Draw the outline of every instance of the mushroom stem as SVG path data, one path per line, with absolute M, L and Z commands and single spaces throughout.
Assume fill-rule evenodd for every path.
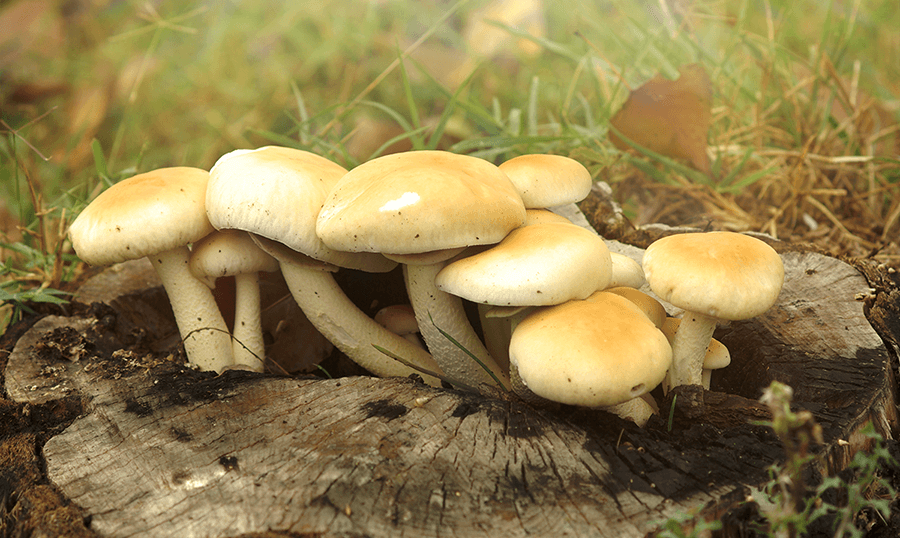
M 385 329 L 356 307 L 347 297 L 337 284 L 331 274 L 324 269 L 294 264 L 279 258 L 282 273 L 294 299 L 318 331 L 355 362 L 380 377 L 419 375 L 430 385 L 441 386 L 440 380 L 409 367 L 378 351 L 374 346 L 379 346 L 414 364 L 435 372 L 440 372 L 440 368 L 428 352 L 417 347 L 405 339 Z
M 202 370 L 213 370 L 220 372 L 224 367 L 233 364 L 233 354 L 230 334 L 215 301 L 214 297 L 207 285 L 193 276 L 189 269 L 190 252 L 186 245 L 148 256 L 162 282 L 168 296 L 185 349 L 188 359 Z
M 259 277 L 257 272 L 235 274 L 235 312 L 234 327 L 232 336 L 234 359 L 235 364 L 249 365 L 254 371 L 263 372 L 265 349 L 261 323 Z
M 700 313 L 685 311 L 672 344 L 672 352 L 673 356 L 672 365 L 667 375 L 667 385 L 671 388 L 682 385 L 702 385 L 702 376 L 703 362 L 714 331 L 716 327 L 717 318 Z
M 635 422 L 639 427 L 644 427 L 654 412 L 652 407 L 644 398 L 639 396 L 621 403 L 601 408 L 603 410 L 619 416 L 621 418 Z
M 437 289 L 434 284 L 435 277 L 444 265 L 444 261 L 435 264 L 421 265 L 405 264 L 403 268 L 408 292 L 422 336 L 433 356 L 452 384 L 455 380 L 470 386 L 478 387 L 482 384 L 499 388 L 509 388 L 508 377 L 492 358 L 468 321 L 460 298 Z M 503 387 L 498 387 L 493 377 L 462 349 L 442 334 L 440 330 L 452 336 L 458 343 L 481 361 L 500 381 Z

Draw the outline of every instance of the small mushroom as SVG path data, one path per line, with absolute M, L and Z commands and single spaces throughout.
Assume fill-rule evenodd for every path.
M 526 208 L 546 208 L 569 204 L 583 200 L 589 194 L 592 184 L 592 179 L 588 170 L 578 161 L 565 156 L 545 154 L 526 154 L 507 160 L 499 165 L 499 169 L 505 173 L 516 187 Z
M 246 232 L 235 230 L 215 231 L 193 245 L 190 260 L 190 269 L 197 278 L 212 281 L 207 284 L 214 288 L 216 278 L 230 276 L 235 277 L 235 297 L 234 328 L 232 332 L 233 351 L 235 364 L 248 366 L 253 371 L 262 372 L 264 368 L 265 349 L 261 324 L 260 307 L 259 272 L 274 272 L 278 270 L 278 262 L 271 256 L 259 249 Z
M 727 367 L 731 361 L 730 353 L 726 346 L 714 338 L 712 338 L 704 355 L 702 375 L 702 385 L 706 391 L 710 389 L 712 371 Z M 661 329 L 672 344 L 681 322 L 678 318 L 666 317 L 661 328 Z M 663 385 L 663 390 L 667 393 L 669 388 L 664 380 Z
M 420 331 L 416 319 L 414 311 L 410 305 L 401 304 L 399 305 L 390 305 L 383 308 L 378 311 L 373 318 L 375 322 L 380 324 L 390 331 L 406 339 L 418 347 L 424 349 L 425 347 L 419 335 Z
M 636 289 L 629 287 L 619 286 L 608 288 L 602 291 L 619 295 L 629 300 L 644 312 L 647 317 L 661 330 L 667 317 L 665 309 L 660 302 L 649 295 Z
M 76 254 L 90 265 L 107 265 L 147 256 L 159 275 L 170 301 L 189 361 L 204 370 L 221 371 L 233 362 L 230 334 L 208 286 L 193 276 L 188 268 L 190 252 L 187 245 L 201 239 L 213 231 L 205 212 L 204 202 L 209 175 L 205 170 L 187 167 L 175 167 L 155 170 L 121 181 L 103 192 L 82 211 L 72 224 L 68 233 Z

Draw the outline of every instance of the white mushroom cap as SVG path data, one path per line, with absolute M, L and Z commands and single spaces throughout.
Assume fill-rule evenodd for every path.
M 498 166 L 515 185 L 527 208 L 540 208 L 553 207 L 581 201 L 589 194 L 592 183 L 591 175 L 583 165 L 575 160 L 564 156 L 541 154 L 530 154 L 513 158 Z
M 198 241 L 214 230 L 206 216 L 204 203 L 209 175 L 205 170 L 188 167 L 173 167 L 150 171 L 119 182 L 103 192 L 80 213 L 69 229 L 69 237 L 78 256 L 89 265 L 107 265 L 140 258 Z
M 646 282 L 644 272 L 640 264 L 636 261 L 629 257 L 619 253 L 612 252 L 610 253 L 612 264 L 612 278 L 609 284 L 610 287 L 620 287 L 641 288 Z
M 441 151 L 413 151 L 379 157 L 354 168 L 341 179 L 328 196 L 319 214 L 316 229 L 325 244 L 335 249 L 352 252 L 381 252 L 395 254 L 409 254 L 498 242 L 510 231 L 524 223 L 525 211 L 521 199 L 509 179 L 493 164 L 478 158 Z
M 671 349 L 664 335 L 633 303 L 618 295 L 600 292 L 590 301 L 570 301 L 561 305 L 538 309 L 521 321 L 513 333 L 509 347 L 511 367 L 517 369 L 519 377 L 529 390 L 541 397 L 562 403 L 592 407 L 610 406 L 641 396 L 660 383 L 671 363 Z
M 783 264 L 779 255 L 770 246 L 756 238 L 734 232 L 710 232 L 673 235 L 657 240 L 646 249 L 642 264 L 647 281 L 654 293 L 664 300 L 683 309 L 721 319 L 738 320 L 754 317 L 768 310 L 778 297 L 784 280 Z
M 285 147 L 269 146 L 252 150 L 236 150 L 221 157 L 211 169 L 206 198 L 206 209 L 211 223 L 217 229 L 238 229 L 280 242 L 294 250 L 316 259 L 342 267 L 374 272 L 387 272 L 397 265 L 379 255 L 342 252 L 326 246 L 315 233 L 316 220 L 325 198 L 347 170 L 326 158 L 304 151 Z
M 246 232 L 235 230 L 227 230 L 223 229 L 212 233 L 194 244 L 191 251 L 190 268 L 194 275 L 201 279 L 214 278 L 259 272 L 274 272 L 278 270 L 278 262 L 271 256 L 263 251 L 257 246 Z
M 448 264 L 436 275 L 435 284 L 439 289 L 474 302 L 504 306 L 549 305 L 559 304 L 572 299 L 584 299 L 599 288 L 606 287 L 611 275 L 611 264 L 608 250 L 602 238 L 588 230 L 569 224 L 547 223 L 516 228 L 498 244 L 484 251 Z

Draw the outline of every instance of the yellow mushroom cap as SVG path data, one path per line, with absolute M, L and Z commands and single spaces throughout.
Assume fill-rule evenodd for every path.
M 629 300 L 641 309 L 654 324 L 657 328 L 662 328 L 667 316 L 665 309 L 659 301 L 647 294 L 636 289 L 629 287 L 618 286 L 616 287 L 608 288 L 602 291 L 619 295 Z

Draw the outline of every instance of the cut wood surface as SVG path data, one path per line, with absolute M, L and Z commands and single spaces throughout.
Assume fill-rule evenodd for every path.
M 696 407 L 678 405 L 672 430 L 657 417 L 644 430 L 603 412 L 568 408 L 538 410 L 518 401 L 431 388 L 412 380 L 359 377 L 333 379 L 275 377 L 235 371 L 218 376 L 187 370 L 152 341 L 170 339 L 174 325 L 158 324 L 135 336 L 134 317 L 119 310 L 158 304 L 157 300 L 142 300 L 152 289 L 113 308 L 94 307 L 94 317 L 46 317 L 20 339 L 7 364 L 5 383 L 10 398 L 35 405 L 64 397 L 84 399 L 86 413 L 43 446 L 48 478 L 90 517 L 90 528 L 102 536 L 230 536 L 270 530 L 338 536 L 644 536 L 669 516 L 705 505 L 710 513 L 720 513 L 766 479 L 765 468 L 782 456 L 780 444 L 768 428 L 752 424 L 766 415 L 755 399 L 773 378 L 794 386 L 797 405 L 811 410 L 825 430 L 827 465 L 839 469 L 859 442 L 858 429 L 869 421 L 887 438 L 897 423 L 890 353 L 864 316 L 862 297 L 870 292 L 866 279 L 850 265 L 815 253 L 783 252 L 787 281 L 774 309 L 757 318 L 720 327 L 715 335 L 732 349 L 733 364 L 719 373 Z M 620 249 L 638 257 L 640 249 L 624 246 Z

